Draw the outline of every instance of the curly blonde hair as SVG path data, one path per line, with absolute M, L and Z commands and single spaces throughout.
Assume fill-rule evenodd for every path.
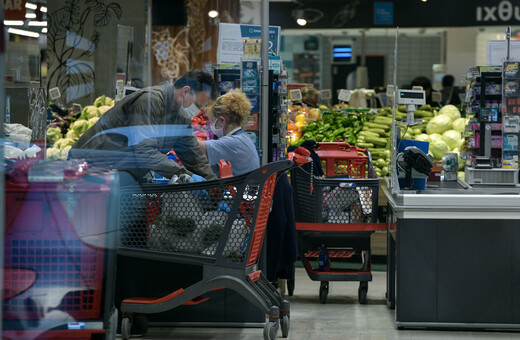
M 208 114 L 216 118 L 223 116 L 229 124 L 235 124 L 243 127 L 247 121 L 247 117 L 249 116 L 252 106 L 246 95 L 239 89 L 233 89 L 218 98 L 208 109 Z

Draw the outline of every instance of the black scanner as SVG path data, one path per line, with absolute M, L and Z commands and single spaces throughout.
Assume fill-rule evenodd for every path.
M 433 157 L 425 153 L 416 146 L 409 146 L 405 148 L 405 149 L 400 160 L 398 157 L 398 163 L 401 168 L 405 171 L 405 189 L 412 189 L 413 183 L 412 173 L 412 169 L 418 172 L 427 176 L 429 175 L 433 166 Z

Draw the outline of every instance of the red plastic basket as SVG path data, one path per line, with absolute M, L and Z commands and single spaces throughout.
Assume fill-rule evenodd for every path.
M 343 142 L 321 142 L 317 144 L 316 152 L 320 158 L 324 172 L 326 177 L 339 176 L 346 175 L 351 178 L 367 178 L 367 166 L 369 159 L 366 153 L 366 149 L 358 148 Z
M 108 223 L 107 212 L 110 196 L 109 176 L 99 175 L 97 184 L 79 179 L 72 182 L 13 184 L 6 182 L 5 203 L 5 266 L 7 275 L 4 275 L 3 285 L 10 290 L 9 298 L 4 299 L 4 320 L 38 320 L 54 310 L 66 313 L 76 320 L 101 318 L 102 305 L 104 260 L 106 229 Z

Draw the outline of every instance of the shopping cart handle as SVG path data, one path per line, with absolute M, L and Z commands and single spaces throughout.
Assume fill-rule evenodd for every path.
M 310 156 L 311 154 L 309 150 L 303 147 L 298 147 L 298 148 L 288 154 L 289 159 L 291 159 L 296 165 L 300 166 L 304 164 L 308 163 L 312 161 L 312 159 Z

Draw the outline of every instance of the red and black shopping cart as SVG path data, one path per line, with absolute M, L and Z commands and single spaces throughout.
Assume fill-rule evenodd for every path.
M 316 150 L 327 178 L 313 176 L 301 168 L 296 168 L 291 171 L 291 180 L 293 187 L 296 222 L 298 237 L 298 252 L 308 275 L 314 281 L 321 281 L 319 293 L 320 302 L 326 303 L 329 287 L 329 281 L 359 281 L 358 298 L 360 303 L 365 304 L 367 300 L 368 282 L 372 280 L 370 235 L 377 230 L 386 230 L 386 225 L 377 223 L 377 208 L 379 179 L 374 170 L 367 150 L 351 146 L 346 143 L 317 143 Z M 319 266 L 320 257 L 330 261 L 330 266 Z
M 116 334 L 117 314 L 113 299 L 114 294 L 115 248 L 118 223 L 117 176 L 114 172 L 103 172 L 88 168 L 86 163 L 79 161 L 34 162 L 36 161 L 19 161 L 6 169 L 5 196 L 5 211 L 3 299 L 3 339 L 114 339 Z
M 128 298 L 121 302 L 122 319 L 121 332 L 123 339 L 128 339 L 133 322 L 147 314 L 164 312 L 181 305 L 198 304 L 209 300 L 203 294 L 218 289 L 229 288 L 239 293 L 268 315 L 269 319 L 264 328 L 264 339 L 275 339 L 280 326 L 284 337 L 289 335 L 289 304 L 268 281 L 257 265 L 272 200 L 277 173 L 292 166 L 292 161 L 281 161 L 268 164 L 247 174 L 206 182 L 169 185 L 144 185 L 122 189 L 120 208 L 121 232 L 118 253 L 125 256 L 147 258 L 202 266 L 203 279 L 188 287 L 180 288 L 165 296 Z

